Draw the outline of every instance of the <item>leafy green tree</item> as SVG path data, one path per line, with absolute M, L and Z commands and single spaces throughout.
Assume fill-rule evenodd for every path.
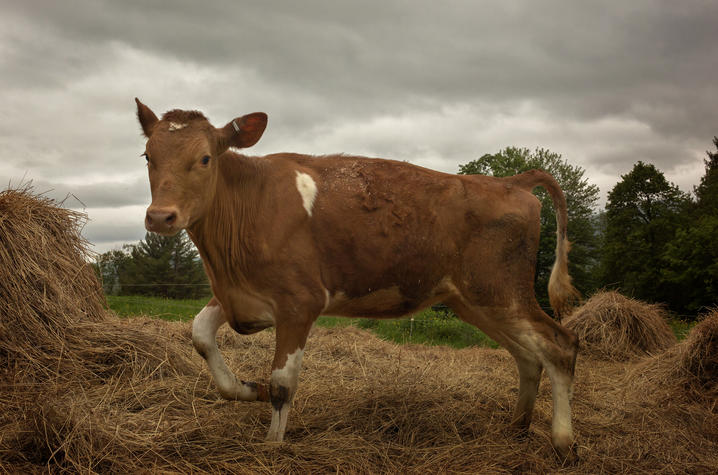
M 664 175 L 653 165 L 639 161 L 628 174 L 622 176 L 609 194 L 606 206 L 606 231 L 603 250 L 602 277 L 605 284 L 610 287 L 617 287 L 624 293 L 644 300 L 668 303 L 673 310 L 680 298 L 676 288 L 664 279 L 665 261 L 663 255 L 684 220 L 691 202 L 689 196 L 667 181 Z
M 558 182 L 565 194 L 568 208 L 568 236 L 572 244 L 569 260 L 569 271 L 578 290 L 585 294 L 595 289 L 598 284 L 594 272 L 598 262 L 595 257 L 599 246 L 598 227 L 598 219 L 594 211 L 599 191 L 598 187 L 589 183 L 584 176 L 585 172 L 581 167 L 571 165 L 558 154 L 539 147 L 533 152 L 525 148 L 508 147 L 495 154 L 485 154 L 481 158 L 459 166 L 459 174 L 481 174 L 501 177 L 514 175 L 533 169 L 541 169 L 551 174 Z M 556 231 L 555 211 L 550 197 L 544 189 L 539 187 L 533 191 L 542 203 L 541 216 L 541 234 L 538 254 L 535 287 L 538 300 L 543 307 L 549 307 L 547 291 L 548 282 L 555 257 Z
M 151 295 L 173 298 L 197 298 L 209 295 L 209 287 L 207 278 L 197 252 L 193 244 L 184 231 L 172 236 L 164 236 L 148 232 L 144 239 L 133 245 L 125 245 L 122 250 L 115 250 L 101 255 L 97 262 L 106 292 L 111 293 Z
M 693 224 L 678 229 L 673 240 L 667 244 L 664 254 L 665 267 L 662 272 L 663 279 L 673 287 L 671 308 L 684 315 L 696 316 L 707 309 L 716 306 L 718 300 L 718 215 L 706 215 L 698 218 Z
M 666 280 L 676 288 L 677 299 L 674 305 L 679 312 L 695 315 L 718 304 L 718 152 L 707 151 L 708 159 L 704 160 L 705 166 L 705 173 L 700 183 L 694 190 L 697 201 L 690 215 L 690 219 L 676 233 L 675 237 L 668 245 L 664 254 L 665 264 L 663 275 Z M 718 137 L 714 137 L 713 142 L 718 150 Z
M 718 137 L 714 137 L 713 142 L 717 150 L 716 152 L 707 151 L 708 158 L 704 160 L 706 173 L 702 178 L 700 183 L 694 190 L 697 200 L 697 206 L 701 214 L 718 214 Z
M 126 251 L 118 249 L 114 249 L 98 256 L 93 266 L 102 283 L 104 293 L 108 295 L 117 295 L 121 292 L 120 275 L 124 273 L 129 261 L 129 255 Z

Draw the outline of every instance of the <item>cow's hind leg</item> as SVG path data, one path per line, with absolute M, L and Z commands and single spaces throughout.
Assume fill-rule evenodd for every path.
M 515 427 L 526 430 L 530 423 L 542 368 L 545 368 L 551 381 L 553 401 L 552 443 L 561 457 L 572 457 L 573 438 L 570 403 L 575 361 L 578 345 L 576 336 L 555 322 L 536 306 L 521 307 L 516 305 L 509 307 L 484 307 L 468 305 L 462 302 L 455 302 L 451 305 L 462 319 L 476 326 L 509 350 L 517 362 L 520 376 L 519 396 L 512 422 Z
M 512 354 L 517 362 L 519 374 L 519 391 L 518 400 L 514 412 L 512 420 L 512 426 L 517 429 L 520 434 L 525 434 L 528 430 L 531 422 L 532 416 L 542 372 L 542 366 L 537 358 L 513 351 Z
M 238 381 L 236 377 L 227 366 L 217 346 L 216 339 L 217 331 L 226 321 L 218 301 L 213 298 L 194 318 L 192 330 L 192 338 L 193 344 L 198 353 L 205 359 L 222 398 L 230 400 L 253 401 L 258 400 L 266 401 L 269 397 L 267 387 L 254 383 L 250 383 L 242 381 Z

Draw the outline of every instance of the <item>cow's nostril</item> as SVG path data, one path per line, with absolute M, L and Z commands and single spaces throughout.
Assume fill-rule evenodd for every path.
M 160 231 L 163 229 L 167 230 L 176 224 L 178 218 L 178 214 L 176 210 L 154 209 L 146 211 L 146 225 L 149 230 L 156 231 Z

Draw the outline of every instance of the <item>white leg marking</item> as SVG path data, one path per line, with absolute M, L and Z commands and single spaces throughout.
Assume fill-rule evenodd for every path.
M 283 368 L 274 370 L 271 375 L 272 387 L 286 387 L 288 391 L 288 397 L 287 401 L 283 403 L 279 409 L 273 406 L 271 424 L 266 439 L 268 441 L 280 442 L 283 441 L 292 399 L 296 390 L 298 377 L 301 366 L 303 354 L 303 349 L 298 348 L 295 352 L 289 355 Z
M 270 427 L 266 439 L 269 442 L 282 442 L 285 434 L 289 411 L 291 407 L 291 403 L 284 403 L 279 411 L 273 408 L 272 413 L 272 417 Z
M 299 348 L 293 353 L 288 355 L 284 368 L 274 370 L 271 375 L 272 381 L 289 388 L 295 388 L 302 361 L 304 350 Z
M 222 397 L 226 399 L 253 401 L 258 397 L 256 389 L 248 385 L 239 383 L 236 377 L 227 366 L 216 344 L 216 332 L 226 322 L 221 311 L 221 306 L 205 306 L 194 319 L 192 329 L 192 338 L 194 347 L 206 360 L 212 375 Z
M 326 311 L 329 306 L 331 298 L 330 293 L 328 289 L 324 288 L 325 298 L 325 303 L 321 313 L 323 313 Z
M 550 379 L 552 390 L 553 407 L 552 428 L 552 438 L 554 446 L 560 450 L 567 449 L 573 441 L 573 435 L 571 413 L 571 404 L 572 376 L 565 371 L 557 367 L 550 361 L 546 357 L 545 353 L 541 350 L 542 346 L 540 339 L 531 330 L 527 330 L 525 334 L 528 337 L 523 339 L 519 342 L 535 355 L 540 355 L 541 361 Z
M 296 185 L 302 199 L 303 205 L 309 216 L 311 217 L 312 213 L 312 209 L 317 193 L 317 187 L 313 178 L 309 175 L 305 173 L 297 171 L 296 181 Z
M 552 387 L 553 410 L 552 431 L 552 439 L 555 446 L 560 449 L 566 449 L 573 441 L 573 437 L 570 402 L 571 398 L 572 386 L 569 376 L 553 367 L 548 364 L 546 368 L 550 378 Z

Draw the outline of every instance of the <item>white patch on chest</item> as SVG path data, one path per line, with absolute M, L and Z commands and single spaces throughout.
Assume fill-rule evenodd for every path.
M 170 122 L 168 131 L 173 131 L 180 130 L 186 127 L 189 124 L 184 123 L 183 125 L 182 123 Z
M 309 175 L 305 173 L 297 171 L 296 181 L 296 185 L 302 199 L 303 205 L 309 216 L 311 217 L 312 213 L 312 209 L 317 193 L 317 187 L 313 178 Z

